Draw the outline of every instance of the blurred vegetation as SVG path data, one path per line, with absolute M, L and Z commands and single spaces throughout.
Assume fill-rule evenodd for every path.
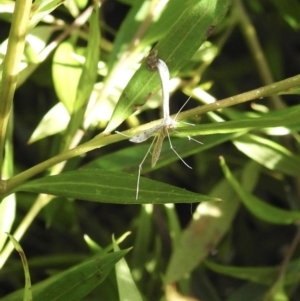
M 300 3 L 295 0 L 187 0 L 118 0 L 95 1 L 79 0 L 37 0 L 32 4 L 30 0 L 0 1 L 1 74 L 0 95 L 0 165 L 2 177 L 0 188 L 0 301 L 27 300 L 61 300 L 112 301 L 121 300 L 209 301 L 300 300 L 300 255 L 300 155 L 299 55 Z M 151 168 L 151 154 L 143 163 L 139 188 L 139 198 L 135 198 L 139 166 L 153 139 L 139 144 L 130 143 L 127 139 L 160 123 L 161 90 L 158 73 L 147 69 L 146 57 L 153 48 L 158 51 L 158 57 L 166 62 L 170 71 L 170 109 L 177 119 L 194 125 L 181 124 L 169 134 L 175 150 L 193 169 L 188 169 L 170 148 L 169 141 L 165 139 L 161 156 L 155 168 Z

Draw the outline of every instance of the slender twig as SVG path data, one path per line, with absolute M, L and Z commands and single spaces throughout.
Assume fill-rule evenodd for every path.
M 267 86 L 262 87 L 246 92 L 233 96 L 208 104 L 203 105 L 180 113 L 176 119 L 179 121 L 190 117 L 197 116 L 204 114 L 208 112 L 213 111 L 232 106 L 240 104 L 252 100 L 257 99 L 261 99 L 272 95 L 286 92 L 300 86 L 300 75 L 296 75 L 286 79 L 272 84 Z M 124 132 L 127 135 L 135 135 L 143 131 L 160 123 L 161 119 L 155 121 Z M 172 118 L 176 117 L 173 114 Z
M 255 27 L 253 26 L 249 17 L 248 16 L 246 11 L 243 6 L 242 1 L 238 0 L 236 3 L 237 13 L 239 24 L 242 31 L 244 35 L 255 62 L 259 73 L 264 84 L 268 85 L 273 83 L 274 79 L 268 64 L 256 33 Z M 279 109 L 285 107 L 284 103 L 278 95 L 271 96 L 272 104 L 275 108 Z
M 54 165 L 98 148 L 126 139 L 126 136 L 133 136 L 161 123 L 163 119 L 160 119 L 137 128 L 128 130 L 123 132 L 124 135 L 115 135 L 103 136 L 100 134 L 93 139 L 73 149 L 66 151 L 51 158 L 25 171 L 6 181 L 4 181 L 0 192 L 5 196 L 24 181 L 45 170 Z M 203 114 L 212 111 L 231 106 L 255 99 L 265 97 L 295 88 L 300 86 L 300 75 L 298 75 L 279 82 L 234 96 L 212 103 L 208 104 L 180 113 L 176 118 L 178 120 L 186 119 L 186 118 Z M 175 118 L 175 115 L 170 117 Z
M 280 266 L 279 271 L 277 277 L 268 293 L 264 296 L 263 301 L 268 301 L 273 300 L 274 296 L 274 295 L 278 290 L 282 283 L 283 279 L 286 274 L 287 269 L 290 262 L 295 251 L 297 246 L 298 246 L 300 239 L 300 227 L 298 224 L 297 229 L 297 231 L 291 243 L 288 248 L 284 258 Z

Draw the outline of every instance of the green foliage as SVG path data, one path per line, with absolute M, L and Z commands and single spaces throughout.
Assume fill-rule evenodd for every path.
M 300 21 L 298 1 L 182 0 L 159 1 L 133 0 L 112 1 L 60 0 L 17 0 L 0 3 L 0 58 L 1 68 L 0 97 L 0 166 L 2 178 L 0 188 L 0 301 L 27 300 L 55 301 L 178 300 L 240 301 L 299 300 L 300 183 L 299 135 L 300 125 L 300 106 L 298 101 L 300 82 L 297 54 Z M 176 129 L 169 131 L 172 145 L 165 138 L 160 158 L 155 167 L 151 168 L 151 152 L 144 158 L 152 142 L 132 143 L 124 140 L 160 124 L 159 110 L 162 100 L 158 72 L 148 70 L 146 58 L 152 48 L 167 65 L 171 75 L 170 85 L 171 110 L 179 123 Z M 21 257 L 11 256 L 15 248 Z M 186 108 L 181 106 L 190 95 Z M 181 161 L 193 167 L 189 170 Z M 136 199 L 137 183 L 140 193 Z

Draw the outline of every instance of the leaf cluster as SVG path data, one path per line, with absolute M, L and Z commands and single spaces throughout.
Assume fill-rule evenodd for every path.
M 0 59 L 1 67 L 0 96 L 0 195 L 0 301 L 29 300 L 56 301 L 131 300 L 192 301 L 299 300 L 300 180 L 299 136 L 300 122 L 299 88 L 300 80 L 297 56 L 300 7 L 298 1 L 260 0 L 188 0 L 152 1 L 138 0 L 104 1 L 17 0 L 0 3 Z M 163 144 L 161 158 L 152 169 L 150 156 L 143 162 L 138 199 L 136 193 L 138 168 L 152 142 L 131 144 L 127 139 L 160 124 L 161 90 L 158 72 L 147 68 L 146 57 L 152 49 L 167 64 L 171 75 L 170 87 L 171 109 L 180 125 L 170 133 L 173 149 L 194 169 L 188 170 L 172 151 L 168 139 Z M 191 100 L 182 108 L 188 96 Z

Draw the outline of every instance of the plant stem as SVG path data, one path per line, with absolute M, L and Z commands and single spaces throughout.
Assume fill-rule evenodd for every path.
M 93 139 L 73 149 L 66 151 L 51 158 L 23 172 L 8 180 L 3 182 L 4 183 L 1 188 L 2 197 L 7 195 L 21 183 L 35 175 L 44 171 L 50 167 L 59 163 L 101 147 L 126 139 L 126 135 L 131 136 L 135 135 L 160 123 L 161 123 L 162 119 L 123 132 L 125 136 L 119 135 L 114 135 L 104 136 L 100 134 Z M 287 92 L 291 89 L 300 86 L 300 75 L 295 76 L 273 84 L 253 90 L 212 103 L 201 106 L 181 113 L 177 116 L 177 120 L 187 119 L 186 118 L 203 114 L 208 112 L 235 105 L 251 100 L 265 97 L 283 92 Z
M 2 79 L 0 89 L 0 170 L 2 170 L 3 160 L 3 154 L 6 136 L 7 125 L 12 106 L 13 97 L 15 92 L 21 59 L 24 51 L 25 42 L 25 38 L 28 26 L 32 2 L 31 0 L 16 0 L 14 11 L 12 18 L 12 22 L 8 40 L 6 55 L 3 61 L 3 68 Z
M 250 19 L 248 16 L 246 11 L 243 6 L 242 1 L 238 0 L 236 3 L 237 13 L 239 24 L 243 33 L 257 67 L 259 73 L 261 77 L 263 83 L 267 85 L 272 84 L 274 80 L 263 51 L 257 36 L 255 28 L 252 24 Z M 278 95 L 271 96 L 272 104 L 275 108 L 280 109 L 285 107 L 284 103 Z
M 278 82 L 265 86 L 246 92 L 230 97 L 224 99 L 216 102 L 197 107 L 193 109 L 188 110 L 179 114 L 177 119 L 180 120 L 185 119 L 189 117 L 200 115 L 208 112 L 243 103 L 252 100 L 257 99 L 261 99 L 266 97 L 270 97 L 272 95 L 288 93 L 288 91 L 300 86 L 300 74 L 294 76 Z
M 263 301 L 269 301 L 274 300 L 274 297 L 276 293 L 280 290 L 280 286 L 284 285 L 283 284 L 284 278 L 286 274 L 288 266 L 297 247 L 299 243 L 300 239 L 300 228 L 298 224 L 297 226 L 297 230 L 295 235 L 291 243 L 288 248 L 284 258 L 279 269 L 279 272 L 275 281 L 270 289 L 266 294 L 263 299 Z
M 81 155 L 93 150 L 112 143 L 122 140 L 127 139 L 120 135 L 111 135 L 109 136 L 99 138 L 95 138 L 83 144 L 59 154 L 30 168 L 19 174 L 5 181 L 3 186 L 4 190 L 0 192 L 6 196 L 14 189 L 23 182 L 37 174 L 42 172 L 55 165 L 77 156 Z M 3 195 L 0 196 L 3 197 Z

